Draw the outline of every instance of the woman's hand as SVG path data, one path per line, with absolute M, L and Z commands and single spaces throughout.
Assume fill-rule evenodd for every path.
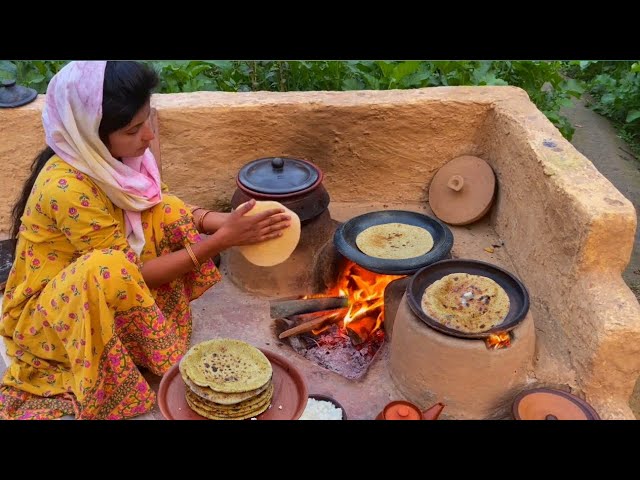
M 255 206 L 255 199 L 251 199 L 231 213 L 223 224 L 214 234 L 225 248 L 240 245 L 246 245 L 256 243 L 270 239 L 276 238 L 282 235 L 282 230 L 290 226 L 290 215 L 284 213 L 285 210 L 281 208 L 271 209 L 265 211 L 254 215 L 244 215 L 248 212 Z

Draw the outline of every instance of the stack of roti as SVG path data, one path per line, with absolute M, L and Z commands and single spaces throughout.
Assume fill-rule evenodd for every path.
M 426 229 L 412 225 L 400 223 L 388 223 L 371 226 L 359 233 L 356 238 L 356 244 L 362 252 L 371 257 L 386 259 L 405 259 L 417 257 L 424 255 L 432 249 L 434 244 L 433 237 Z
M 267 357 L 257 348 L 243 341 L 231 339 L 213 339 L 194 345 L 181 360 L 179 369 L 186 386 L 186 401 L 190 408 L 203 417 L 216 420 L 240 420 L 254 417 L 269 409 L 273 397 L 272 366 Z
M 447 327 L 466 333 L 480 333 L 488 330 L 503 322 L 509 312 L 510 304 L 508 295 L 503 288 L 493 280 L 487 277 L 462 273 L 453 273 L 445 276 L 427 287 L 422 297 L 421 306 L 425 313 Z

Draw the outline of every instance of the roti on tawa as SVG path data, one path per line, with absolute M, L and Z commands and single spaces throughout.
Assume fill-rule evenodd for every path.
M 263 387 L 272 377 L 272 365 L 266 356 L 257 348 L 243 341 L 232 339 L 215 339 L 213 340 L 205 341 L 191 347 L 182 360 L 184 364 L 184 371 L 193 382 L 202 387 L 208 387 L 217 392 L 232 393 L 245 392 Z
M 246 392 L 228 393 L 218 392 L 207 387 L 203 387 L 198 385 L 190 379 L 186 373 L 182 361 L 179 364 L 179 370 L 182 378 L 189 390 L 199 397 L 208 401 L 221 405 L 235 405 L 254 397 L 261 393 L 268 388 L 271 383 L 271 380 L 258 389 L 252 390 Z
M 425 313 L 447 327 L 466 333 L 480 333 L 488 330 L 500 324 L 507 316 L 510 306 L 509 298 L 504 289 L 493 280 L 488 277 L 463 273 L 453 273 L 445 276 L 428 287 L 423 294 L 421 305 Z
M 434 241 L 432 236 L 426 229 L 412 225 L 400 223 L 388 223 L 369 227 L 357 235 L 356 240 L 356 244 L 362 252 L 371 257 L 386 259 L 405 259 L 417 257 L 425 254 L 433 248 Z
M 300 238 L 301 228 L 300 220 L 297 214 L 278 202 L 272 201 L 256 201 L 255 205 L 246 215 L 250 216 L 255 215 L 270 209 L 279 208 L 283 208 L 286 214 L 291 215 L 290 226 L 282 230 L 282 235 L 278 237 L 254 244 L 238 246 L 236 247 L 245 258 L 250 262 L 258 266 L 268 267 L 277 265 L 283 262 L 289 258 L 297 246 Z

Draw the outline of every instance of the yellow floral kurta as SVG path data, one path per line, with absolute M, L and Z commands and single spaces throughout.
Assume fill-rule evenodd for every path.
M 190 210 L 181 200 L 165 193 L 162 202 L 141 214 L 146 246 L 139 258 L 126 242 L 123 211 L 114 205 L 89 177 L 54 155 L 45 166 L 35 184 L 25 210 L 14 263 L 6 285 L 0 329 L 12 361 L 0 384 L 0 419 L 23 418 L 45 419 L 70 414 L 82 419 L 117 419 L 135 416 L 149 411 L 155 403 L 155 394 L 137 368 L 142 366 L 161 376 L 183 356 L 189 346 L 191 331 L 190 302 L 220 280 L 220 274 L 211 260 L 192 272 L 154 290 L 148 289 L 139 269 L 144 261 L 184 248 L 185 243 L 196 243 L 199 239 Z

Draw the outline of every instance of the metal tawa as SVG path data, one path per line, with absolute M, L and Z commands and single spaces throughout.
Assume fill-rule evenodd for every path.
M 493 202 L 496 184 L 494 172 L 487 162 L 475 156 L 460 156 L 447 163 L 437 172 L 432 181 L 429 190 L 429 203 L 433 212 L 440 220 L 451 225 L 467 225 L 480 219 L 488 212 Z

